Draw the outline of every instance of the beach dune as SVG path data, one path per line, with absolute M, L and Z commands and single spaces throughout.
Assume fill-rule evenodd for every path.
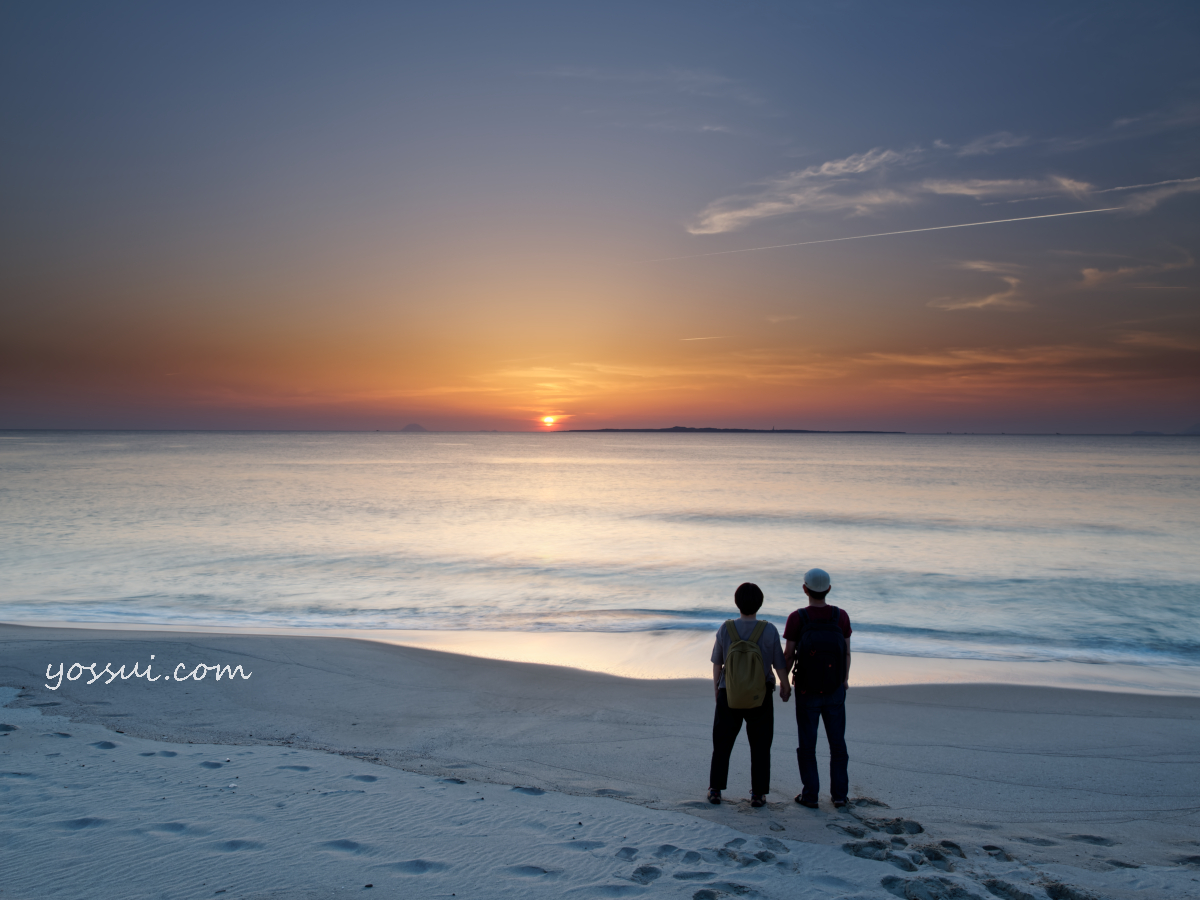
M 110 882 L 91 896 L 275 896 L 335 896 L 372 887 L 381 896 L 487 896 L 656 894 L 715 898 L 753 890 L 764 896 L 792 896 L 803 882 L 823 896 L 954 896 L 1069 897 L 1200 897 L 1200 698 L 1000 685 L 956 684 L 853 688 L 848 699 L 851 795 L 859 800 L 849 811 L 799 808 L 792 705 L 777 702 L 772 789 L 766 809 L 749 808 L 748 752 L 736 748 L 725 804 L 706 804 L 713 688 L 707 679 L 635 680 L 561 667 L 489 660 L 363 640 L 312 637 L 73 629 L 2 625 L 0 629 L 0 684 L 7 688 L 1 749 L 8 806 L 2 896 L 75 896 L 96 863 L 115 869 Z M 73 664 L 150 669 L 160 680 L 52 676 Z M 201 668 L 202 680 L 160 677 L 195 672 L 198 665 L 240 667 L 249 679 Z M 177 861 L 168 866 L 137 866 L 157 852 Z

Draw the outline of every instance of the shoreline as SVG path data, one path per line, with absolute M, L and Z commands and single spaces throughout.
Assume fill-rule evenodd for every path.
M 459 630 L 353 629 L 77 622 L 42 620 L 36 622 L 0 621 L 0 626 L 87 630 L 257 636 L 331 637 L 426 649 L 483 659 L 564 666 L 574 669 L 644 680 L 709 679 L 708 656 L 713 638 L 711 632 L 695 630 L 660 630 L 629 632 L 534 632 Z M 852 688 L 929 684 L 1011 684 L 1130 693 L 1200 697 L 1200 667 L 1135 665 L 1122 663 L 1101 664 L 1029 660 L 1010 661 L 883 654 L 854 650 L 851 675 Z
M 637 680 L 564 667 L 494 660 L 356 638 L 0 625 L 0 739 L 8 817 L 0 832 L 21 862 L 12 896 L 74 896 L 99 883 L 92 896 L 212 897 L 215 877 L 236 898 L 341 897 L 374 883 L 378 896 L 659 896 L 677 898 L 747 894 L 778 898 L 823 885 L 839 896 L 878 900 L 958 889 L 981 898 L 997 883 L 1041 900 L 1053 884 L 1109 900 L 1200 897 L 1200 698 L 992 684 L 921 684 L 852 688 L 847 700 L 852 808 L 807 810 L 790 801 L 798 789 L 793 712 L 776 699 L 771 793 L 763 810 L 748 806 L 749 762 L 744 740 L 734 750 L 726 801 L 715 807 L 703 801 L 711 746 L 712 688 L 703 678 Z M 47 663 L 147 664 L 152 653 L 159 675 L 178 662 L 245 665 L 250 680 L 66 682 L 48 691 L 42 678 Z M 69 838 L 72 865 L 60 864 Z

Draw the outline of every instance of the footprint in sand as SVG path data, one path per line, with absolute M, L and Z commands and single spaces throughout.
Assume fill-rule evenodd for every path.
M 1024 843 L 1041 847 L 1058 846 L 1057 842 L 1045 838 L 1035 837 L 1022 837 L 1018 836 L 1016 839 Z
M 678 852 L 680 848 L 673 846 L 675 845 L 665 844 L 659 846 L 654 852 L 654 856 L 661 859 L 669 857 Z
M 202 761 L 199 765 L 207 769 L 218 769 L 223 767 L 223 763 L 216 762 L 212 761 Z
M 964 859 L 966 858 L 965 854 L 960 845 L 950 840 L 942 840 L 937 843 L 942 849 Z
M 527 787 L 517 786 L 510 789 L 513 791 L 532 796 L 540 796 L 545 794 L 545 790 L 534 787 Z
M 151 757 L 157 754 L 153 751 L 149 751 L 147 752 L 143 752 L 138 754 L 139 756 L 146 757 Z
M 718 895 L 723 893 L 740 896 L 754 893 L 757 894 L 753 889 L 745 885 L 735 883 L 723 882 L 718 882 L 708 886 L 709 891 L 715 891 Z M 695 897 L 704 892 L 702 891 L 693 896 Z
M 629 847 L 622 847 L 615 855 L 616 857 L 624 860 L 631 860 L 635 859 L 639 851 L 639 848 Z
M 1065 839 L 1072 841 L 1107 847 L 1115 846 L 1118 842 L 1102 836 L 1083 834 L 1068 834 Z
M 647 865 L 643 865 L 634 870 L 631 876 L 632 880 L 639 884 L 649 884 L 662 876 L 662 870 L 658 867 Z
M 419 859 L 383 864 L 377 867 L 406 874 L 417 875 L 443 871 L 450 868 L 447 864 L 439 862 Z
M 221 852 L 236 852 L 258 850 L 264 849 L 266 845 L 262 842 L 253 840 L 237 839 L 233 839 L 224 841 L 217 842 L 212 845 L 215 849 Z
M 84 817 L 76 819 L 61 821 L 54 824 L 62 830 L 77 831 L 100 826 L 105 824 L 110 820 L 94 817 Z
M 760 845 L 776 852 L 786 854 L 790 852 L 789 848 L 782 842 L 776 839 L 769 837 L 763 837 L 758 839 Z
M 881 885 L 890 893 L 905 900 L 978 900 L 977 895 L 965 889 L 951 880 L 940 876 L 906 879 L 893 876 L 885 876 L 881 881 Z M 1029 895 L 1019 892 L 1015 894 L 998 894 L 994 894 L 1007 900 L 1011 896 L 1013 900 L 1036 900 Z
M 845 844 L 841 847 L 845 852 L 853 856 L 861 858 L 888 862 L 905 871 L 917 871 L 916 865 L 908 858 L 894 853 L 890 845 L 880 840 L 869 840 L 871 841 L 853 842 Z
M 1057 882 L 1051 882 L 1044 885 L 1044 889 L 1051 900 L 1097 900 L 1096 896 L 1089 892 L 1083 890 L 1077 889 L 1065 884 Z
M 870 830 L 879 831 L 890 834 L 919 834 L 924 832 L 924 828 L 920 823 L 903 818 L 885 819 L 874 819 L 862 816 L 858 816 L 860 822 Z
M 509 866 L 502 871 L 511 876 L 525 878 L 539 878 L 547 875 L 556 874 L 555 870 L 549 870 L 539 866 L 529 865 Z
M 368 775 L 351 775 L 346 777 L 349 779 L 355 780 L 360 782 L 373 783 L 379 780 L 378 776 Z
M 107 750 L 116 748 L 118 745 L 110 741 L 105 740 L 103 741 L 95 742 L 88 745 L 95 748 Z
M 13 725 L 5 723 L 0 723 L 0 733 L 7 733 L 12 732 L 18 730 L 18 726 Z
M 672 878 L 683 881 L 693 881 L 706 880 L 715 876 L 716 872 L 700 871 L 683 871 L 672 874 Z
M 953 865 L 941 848 L 930 845 L 922 845 L 913 849 L 922 854 L 923 861 L 934 867 L 947 872 L 953 871 Z
M 693 865 L 700 862 L 703 857 L 698 851 L 689 851 L 682 857 L 682 863 L 690 865 Z
M 370 848 L 366 845 L 347 839 L 341 839 L 321 843 L 319 846 L 323 849 L 338 852 L 360 854 L 369 852 Z
M 311 770 L 311 767 L 300 765 L 285 765 L 275 767 L 280 770 L 288 770 L 302 772 L 307 772 Z
M 447 778 L 438 779 L 441 783 L 463 785 L 467 783 L 466 781 L 461 779 L 451 777 Z
M 832 823 L 828 823 L 826 827 L 831 830 L 844 835 L 861 839 L 866 837 L 868 833 L 867 829 L 856 825 Z
M 983 882 L 983 886 L 992 894 L 1004 900 L 1035 900 L 1034 896 L 1013 884 L 997 879 L 990 879 Z
M 70 738 L 73 736 L 71 734 L 62 732 L 55 732 L 53 733 L 42 733 L 41 736 L 45 737 L 66 738 Z

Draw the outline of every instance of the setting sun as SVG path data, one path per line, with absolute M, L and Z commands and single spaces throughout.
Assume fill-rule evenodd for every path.
M 552 416 L 545 416 L 542 420 L 545 425 L 553 425 L 555 422 L 555 418 Z

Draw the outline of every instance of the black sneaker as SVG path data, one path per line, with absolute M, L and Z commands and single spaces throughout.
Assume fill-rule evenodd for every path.
M 765 795 L 753 794 L 752 792 L 751 805 L 753 807 L 758 808 L 766 805 Z
M 721 803 L 721 791 L 711 787 L 708 792 L 707 798 L 710 803 L 715 805 Z
M 802 799 L 802 795 L 797 795 L 795 798 L 795 802 L 807 808 L 814 809 L 818 809 L 819 805 L 817 801 L 810 801 Z
M 841 809 L 847 807 L 848 801 L 844 799 L 840 800 L 833 800 L 832 805 L 837 809 Z

